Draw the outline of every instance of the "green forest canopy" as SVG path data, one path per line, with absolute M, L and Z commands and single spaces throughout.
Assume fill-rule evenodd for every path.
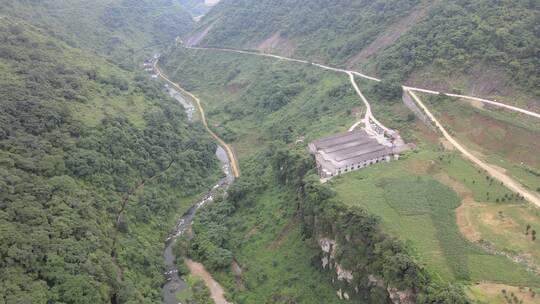
M 134 76 L 108 64 L 102 59 L 72 48 L 19 20 L 4 17 L 0 23 L 0 167 L 0 303 L 45 303 L 49 302 L 76 303 L 104 303 L 115 297 L 122 302 L 151 303 L 160 301 L 163 264 L 161 248 L 168 227 L 162 224 L 173 217 L 181 199 L 205 189 L 217 170 L 214 146 L 200 125 L 189 125 L 181 107 L 161 92 L 158 84 L 150 82 L 147 76 Z M 99 110 L 109 103 L 118 104 L 116 108 L 109 109 L 98 123 L 80 119 L 76 109 L 88 103 Z M 123 199 L 145 180 L 144 189 L 129 196 L 125 212 L 119 215 Z M 139 96 L 144 96 L 145 107 L 138 114 L 139 107 L 130 107 Z M 113 248 L 113 238 L 118 234 L 118 244 Z
M 441 73 L 457 72 L 467 74 L 472 66 L 479 65 L 499 70 L 516 85 L 538 97 L 540 85 L 540 36 L 538 32 L 539 2 L 530 0 L 504 0 L 500 1 L 486 0 L 470 1 L 466 0 L 429 2 L 429 9 L 422 19 L 394 43 L 372 56 L 368 66 L 376 73 L 384 77 L 396 76 L 405 80 L 416 70 L 433 65 Z M 211 30 L 201 43 L 205 45 L 252 48 L 276 33 L 295 47 L 295 57 L 322 60 L 335 65 L 343 65 L 371 43 L 382 33 L 411 12 L 422 9 L 428 2 L 409 0 L 376 0 L 301 1 L 289 0 L 276 2 L 269 0 L 256 1 L 238 0 L 222 2 L 196 27 L 200 30 L 213 24 Z

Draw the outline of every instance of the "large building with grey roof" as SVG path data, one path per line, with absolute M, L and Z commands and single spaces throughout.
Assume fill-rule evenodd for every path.
M 314 155 L 320 177 L 326 179 L 348 172 L 360 169 L 375 163 L 391 160 L 398 157 L 398 152 L 402 149 L 397 149 L 394 143 L 390 141 L 382 135 L 372 134 L 363 129 L 358 129 L 350 132 L 342 133 L 317 140 L 309 144 L 310 153 Z

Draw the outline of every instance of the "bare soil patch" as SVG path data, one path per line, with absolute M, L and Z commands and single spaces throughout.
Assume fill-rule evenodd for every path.
M 430 161 L 410 160 L 412 161 L 407 161 L 404 166 L 405 169 L 411 172 L 419 174 L 426 173 L 433 168 L 434 162 Z
M 441 143 L 445 150 L 451 151 L 455 150 L 455 148 L 449 141 L 444 138 L 440 138 L 439 141 Z
M 498 230 L 504 230 L 511 229 L 519 227 L 519 225 L 509 217 L 501 216 L 497 214 L 488 213 L 484 213 L 479 216 L 480 220 L 487 226 L 492 228 L 495 232 Z
M 349 68 L 359 64 L 365 64 L 372 55 L 385 48 L 391 45 L 407 32 L 424 17 L 427 11 L 426 7 L 421 9 L 416 9 L 410 14 L 389 27 L 365 48 L 349 60 L 347 64 Z
M 483 109 L 485 104 L 480 101 L 476 100 L 462 99 L 462 101 L 467 102 L 468 102 L 474 107 L 479 109 Z
M 226 300 L 224 296 L 224 290 L 222 286 L 218 282 L 214 280 L 212 276 L 205 268 L 202 264 L 193 261 L 189 259 L 185 259 L 186 264 L 190 271 L 192 275 L 200 278 L 204 281 L 206 286 L 210 289 L 211 297 L 216 304 L 232 304 Z
M 214 22 L 204 29 L 203 30 L 196 33 L 186 39 L 185 44 L 188 46 L 195 46 L 199 44 L 207 35 L 212 29 L 215 23 L 216 22 Z
M 234 259 L 231 265 L 231 272 L 234 274 L 237 287 L 241 289 L 241 290 L 245 290 L 245 286 L 244 284 L 242 275 L 243 273 L 242 269 L 239 263 L 235 260 Z
M 259 51 L 267 53 L 277 53 L 283 56 L 288 57 L 292 56 L 296 49 L 296 45 L 291 41 L 281 37 L 280 32 L 275 32 L 255 47 Z
M 472 213 L 472 209 L 480 207 L 481 205 L 477 203 L 471 198 L 463 199 L 460 206 L 456 210 L 456 222 L 460 230 L 464 236 L 468 239 L 473 242 L 479 242 L 482 238 L 480 232 L 477 231 L 474 225 L 474 221 Z
M 523 304 L 536 304 L 540 303 L 540 295 L 535 295 L 534 298 L 528 287 L 519 287 L 506 285 L 502 284 L 486 283 L 480 283 L 470 287 L 470 294 L 473 294 L 473 298 L 479 298 L 478 300 L 483 301 L 480 303 L 503 304 L 507 304 L 508 302 L 505 298 L 504 290 L 509 297 L 513 293 L 518 299 L 523 301 Z
M 446 185 L 453 189 L 462 199 L 461 204 L 456 210 L 456 222 L 463 235 L 472 242 L 477 242 L 481 240 L 481 233 L 475 228 L 472 209 L 478 208 L 482 205 L 476 202 L 473 198 L 471 190 L 469 189 L 463 184 L 453 179 L 445 173 L 439 173 L 434 176 L 435 179 L 441 183 Z

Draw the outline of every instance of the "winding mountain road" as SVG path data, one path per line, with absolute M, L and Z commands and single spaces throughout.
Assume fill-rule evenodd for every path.
M 380 82 L 381 79 L 361 73 L 357 71 L 341 69 L 328 66 L 321 64 L 315 63 L 305 60 L 296 59 L 272 54 L 224 48 L 211 48 L 188 46 L 184 46 L 185 48 L 199 50 L 212 50 L 238 53 L 273 58 L 286 61 L 310 64 L 325 69 L 337 72 L 347 73 L 347 74 L 351 73 L 362 78 L 373 81 Z M 403 88 L 409 91 L 414 91 L 437 95 L 444 95 L 477 101 L 494 106 L 517 112 L 540 119 L 540 113 L 528 110 L 518 107 L 478 97 L 454 94 L 441 92 L 422 88 L 415 87 L 403 86 Z
M 272 54 L 265 53 L 261 53 L 239 50 L 223 48 L 205 48 L 189 46 L 183 46 L 189 49 L 200 50 L 209 50 L 231 52 L 250 55 L 254 55 L 282 60 L 286 61 L 312 65 L 323 69 L 335 72 L 344 73 L 348 75 L 355 90 L 366 106 L 366 113 L 363 120 L 356 123 L 349 129 L 351 131 L 363 122 L 364 122 L 367 128 L 371 129 L 370 122 L 376 125 L 386 132 L 392 133 L 392 131 L 377 120 L 372 113 L 370 104 L 361 91 L 355 81 L 355 75 L 371 80 L 380 81 L 379 79 L 365 75 L 359 72 L 336 68 L 305 60 L 290 58 Z
M 411 95 L 415 101 L 435 124 L 447 140 L 470 161 L 487 172 L 491 176 L 504 184 L 511 190 L 519 194 L 536 206 L 540 208 L 540 196 L 528 190 L 515 180 L 481 160 L 466 149 L 450 135 L 414 92 L 419 92 L 437 95 L 443 94 L 448 96 L 473 100 L 521 113 L 536 118 L 540 118 L 540 114 L 532 111 L 498 102 L 481 98 L 469 96 L 446 93 L 420 88 L 406 86 L 402 86 L 404 91 Z M 212 48 L 196 47 L 184 45 L 185 48 L 197 50 L 209 50 L 229 52 L 273 58 L 286 61 L 313 65 L 328 70 L 347 74 L 356 92 L 366 106 L 366 113 L 364 119 L 354 124 L 349 130 L 351 131 L 363 122 L 364 122 L 367 128 L 371 128 L 370 122 L 375 124 L 387 132 L 392 132 L 376 119 L 371 111 L 371 107 L 368 101 L 362 93 L 355 81 L 355 76 L 370 80 L 379 82 L 381 79 L 360 73 L 361 72 L 336 68 L 313 62 L 271 54 L 224 48 Z
M 227 154 L 229 158 L 231 163 L 231 167 L 233 174 L 236 178 L 240 177 L 240 167 L 238 161 L 234 152 L 233 148 L 222 139 L 214 132 L 209 128 L 205 114 L 204 108 L 202 106 L 200 99 L 190 92 L 187 91 L 171 80 L 165 75 L 159 67 L 158 63 L 159 59 L 156 59 L 153 65 L 154 70 L 157 76 L 161 78 L 180 91 L 189 96 L 196 102 L 198 110 L 200 114 L 202 123 L 209 134 L 223 147 Z

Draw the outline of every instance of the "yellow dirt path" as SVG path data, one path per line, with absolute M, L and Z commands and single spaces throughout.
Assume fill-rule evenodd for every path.
M 209 128 L 203 107 L 200 99 L 190 92 L 184 89 L 179 85 L 168 78 L 161 70 L 158 65 L 158 60 L 156 60 L 154 64 L 154 70 L 158 76 L 166 81 L 180 91 L 185 94 L 191 97 L 197 104 L 198 111 L 201 117 L 201 120 L 205 128 L 210 135 L 223 147 L 227 154 L 230 160 L 233 174 L 236 178 L 240 177 L 240 169 L 238 161 L 234 152 L 233 148 L 223 140 L 214 132 Z
M 211 297 L 216 304 L 232 304 L 226 300 L 224 296 L 224 290 L 222 286 L 218 282 L 214 280 L 210 273 L 206 270 L 202 264 L 193 261 L 189 259 L 185 259 L 185 262 L 190 271 L 192 275 L 198 277 L 204 281 L 206 286 L 210 289 Z
M 404 88 L 413 98 L 429 118 L 433 121 L 435 125 L 440 131 L 446 140 L 452 144 L 457 150 L 461 152 L 463 156 L 485 171 L 491 176 L 504 184 L 508 188 L 524 197 L 527 200 L 538 207 L 540 207 L 540 197 L 536 194 L 524 188 L 521 184 L 489 164 L 481 160 L 469 151 L 452 137 L 429 110 L 413 91 Z

